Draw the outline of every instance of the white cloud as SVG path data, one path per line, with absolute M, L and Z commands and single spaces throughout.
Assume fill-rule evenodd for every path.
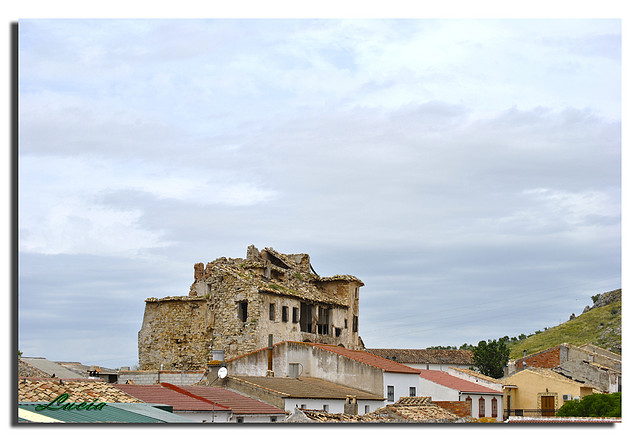
M 152 163 L 136 163 L 89 157 L 22 156 L 20 163 L 20 250 L 24 252 L 109 255 L 129 256 L 150 249 L 170 245 L 163 237 L 166 231 L 146 229 L 140 222 L 144 211 L 140 208 L 121 208 L 113 201 L 105 205 L 101 196 L 121 192 L 142 192 L 157 200 L 176 200 L 198 205 L 246 206 L 263 203 L 276 195 L 272 190 L 260 188 L 252 183 L 234 179 L 231 174 L 213 169 L 210 176 L 206 176 L 207 168 L 169 170 Z

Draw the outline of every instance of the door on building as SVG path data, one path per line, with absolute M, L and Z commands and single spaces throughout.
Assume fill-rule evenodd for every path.
M 555 416 L 555 397 L 553 396 L 542 396 L 541 399 L 541 406 L 542 416 Z

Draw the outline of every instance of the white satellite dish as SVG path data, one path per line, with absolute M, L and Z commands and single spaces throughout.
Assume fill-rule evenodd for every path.
M 220 379 L 224 379 L 227 375 L 228 372 L 226 367 L 221 367 L 218 371 L 218 376 Z

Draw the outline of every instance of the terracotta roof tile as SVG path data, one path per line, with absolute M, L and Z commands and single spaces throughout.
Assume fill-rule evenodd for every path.
M 214 403 L 208 399 L 179 391 L 179 387 L 164 383 L 162 384 L 147 385 L 117 384 L 114 386 L 130 395 L 135 397 L 142 401 L 148 403 L 172 405 L 174 411 L 210 411 L 214 409 Z M 227 406 L 215 403 L 215 410 L 219 411 L 230 410 Z
M 182 386 L 181 388 L 196 395 L 203 397 L 211 401 L 225 406 L 231 408 L 234 414 L 284 414 L 284 410 L 250 397 L 242 395 L 236 392 L 222 388 L 207 386 Z
M 370 348 L 367 352 L 401 363 L 424 363 L 474 365 L 472 351 L 468 350 L 438 349 L 382 349 Z
M 485 381 L 497 384 L 503 384 L 500 380 L 490 377 L 469 369 L 455 368 L 453 367 L 448 369 L 452 370 L 469 375 L 476 377 Z
M 498 394 L 502 395 L 502 393 L 484 386 L 468 381 L 462 379 L 449 374 L 443 371 L 429 370 L 422 370 L 420 376 L 420 377 L 443 386 L 463 392 L 475 393 Z
M 18 377 L 38 377 L 43 378 L 50 377 L 50 375 L 43 371 L 30 364 L 19 358 L 18 361 Z
M 332 414 L 318 410 L 300 409 L 296 409 L 296 413 L 304 415 L 306 421 L 299 418 L 290 420 L 294 422 L 305 421 L 311 422 L 334 423 L 352 423 L 356 422 L 365 423 L 433 423 L 438 422 L 447 423 L 461 421 L 460 417 L 455 414 L 432 403 L 427 400 L 418 400 L 401 402 L 402 399 L 397 402 L 383 407 L 367 414 L 362 415 Z
M 384 400 L 384 397 L 377 395 L 358 389 L 341 385 L 317 378 L 307 377 L 294 378 L 288 377 L 278 377 L 232 376 L 233 379 L 244 382 L 275 392 L 284 396 L 296 398 L 315 398 L 338 399 L 345 399 L 347 395 L 352 395 L 364 400 Z
M 18 400 L 22 402 L 48 402 L 53 400 L 64 393 L 69 394 L 69 402 L 93 401 L 97 398 L 100 402 L 115 403 L 137 403 L 141 401 L 117 388 L 114 384 L 106 383 L 100 380 L 91 380 L 87 379 L 77 380 L 73 380 L 53 378 L 20 378 L 18 381 Z

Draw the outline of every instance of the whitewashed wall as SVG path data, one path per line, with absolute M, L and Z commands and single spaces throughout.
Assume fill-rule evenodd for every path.
M 384 385 L 382 395 L 387 399 L 387 387 L 391 385 L 394 386 L 394 402 L 396 401 L 401 397 L 406 397 L 410 396 L 409 389 L 411 387 L 416 387 L 416 396 L 420 396 L 419 389 L 419 383 L 420 379 L 419 374 L 409 374 L 388 372 L 384 372 L 383 379 Z M 393 403 L 387 401 L 385 405 Z
M 324 405 L 328 405 L 328 413 L 344 413 L 344 408 L 345 400 L 341 399 L 316 399 L 294 398 L 287 398 L 285 401 L 285 411 L 293 413 L 293 411 L 296 407 L 300 408 L 304 405 L 306 409 L 320 410 L 324 410 Z M 365 406 L 369 406 L 369 413 L 385 405 L 385 402 L 381 400 L 358 400 L 358 414 L 362 416 L 365 412 Z

